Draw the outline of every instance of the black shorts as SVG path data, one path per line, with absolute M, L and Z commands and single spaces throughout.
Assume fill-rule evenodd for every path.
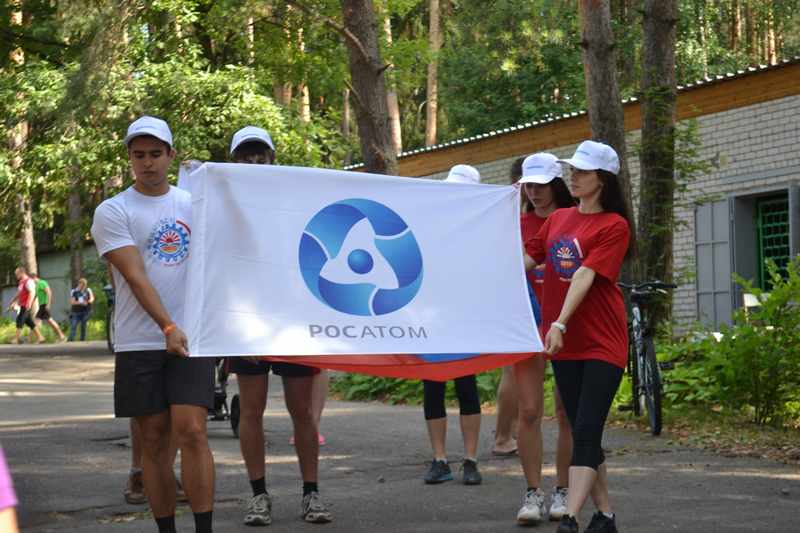
M 249 375 L 258 375 L 267 374 L 271 370 L 274 375 L 290 378 L 295 377 L 306 377 L 315 375 L 320 372 L 318 368 L 303 365 L 281 362 L 260 361 L 257 363 L 253 363 L 242 357 L 229 357 L 230 373 Z
M 21 306 L 16 318 L 16 325 L 17 329 L 22 329 L 26 325 L 32 329 L 36 327 L 36 325 L 31 316 L 30 309 Z
M 36 314 L 36 318 L 42 320 L 46 321 L 50 319 L 51 317 L 47 304 L 42 304 L 39 308 Z
M 214 358 L 207 357 L 187 358 L 172 355 L 163 350 L 119 352 L 115 354 L 114 391 L 114 408 L 116 417 L 135 417 L 156 414 L 165 410 L 171 405 L 195 405 L 212 409 L 214 405 Z

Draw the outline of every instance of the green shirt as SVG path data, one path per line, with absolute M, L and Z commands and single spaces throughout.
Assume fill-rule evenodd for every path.
M 49 286 L 49 285 L 45 280 L 41 279 L 36 283 L 36 293 L 39 305 L 48 305 L 48 298 L 46 290 Z

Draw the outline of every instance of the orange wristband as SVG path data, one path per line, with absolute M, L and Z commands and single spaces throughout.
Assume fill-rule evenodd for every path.
M 163 328 L 162 327 L 162 331 L 165 336 L 169 335 L 173 330 L 177 329 L 177 328 L 176 324 L 172 323 L 170 323 Z

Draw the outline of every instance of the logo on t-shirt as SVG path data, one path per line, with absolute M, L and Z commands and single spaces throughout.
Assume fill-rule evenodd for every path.
M 562 281 L 570 281 L 573 275 L 582 264 L 582 253 L 577 238 L 562 237 L 554 241 L 551 246 L 549 256 L 554 269 L 557 274 Z
M 189 237 L 191 232 L 189 227 L 183 221 L 164 218 L 160 220 L 152 232 L 148 241 L 148 248 L 152 254 L 156 258 L 165 265 L 176 265 L 182 263 L 188 255 L 189 249 Z

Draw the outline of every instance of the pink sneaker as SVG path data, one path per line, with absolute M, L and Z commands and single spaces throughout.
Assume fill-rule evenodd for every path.
M 327 442 L 325 438 L 322 434 L 318 434 L 318 440 L 319 446 L 325 446 Z M 291 436 L 289 440 L 289 445 L 294 446 L 295 444 L 295 440 L 294 436 Z

